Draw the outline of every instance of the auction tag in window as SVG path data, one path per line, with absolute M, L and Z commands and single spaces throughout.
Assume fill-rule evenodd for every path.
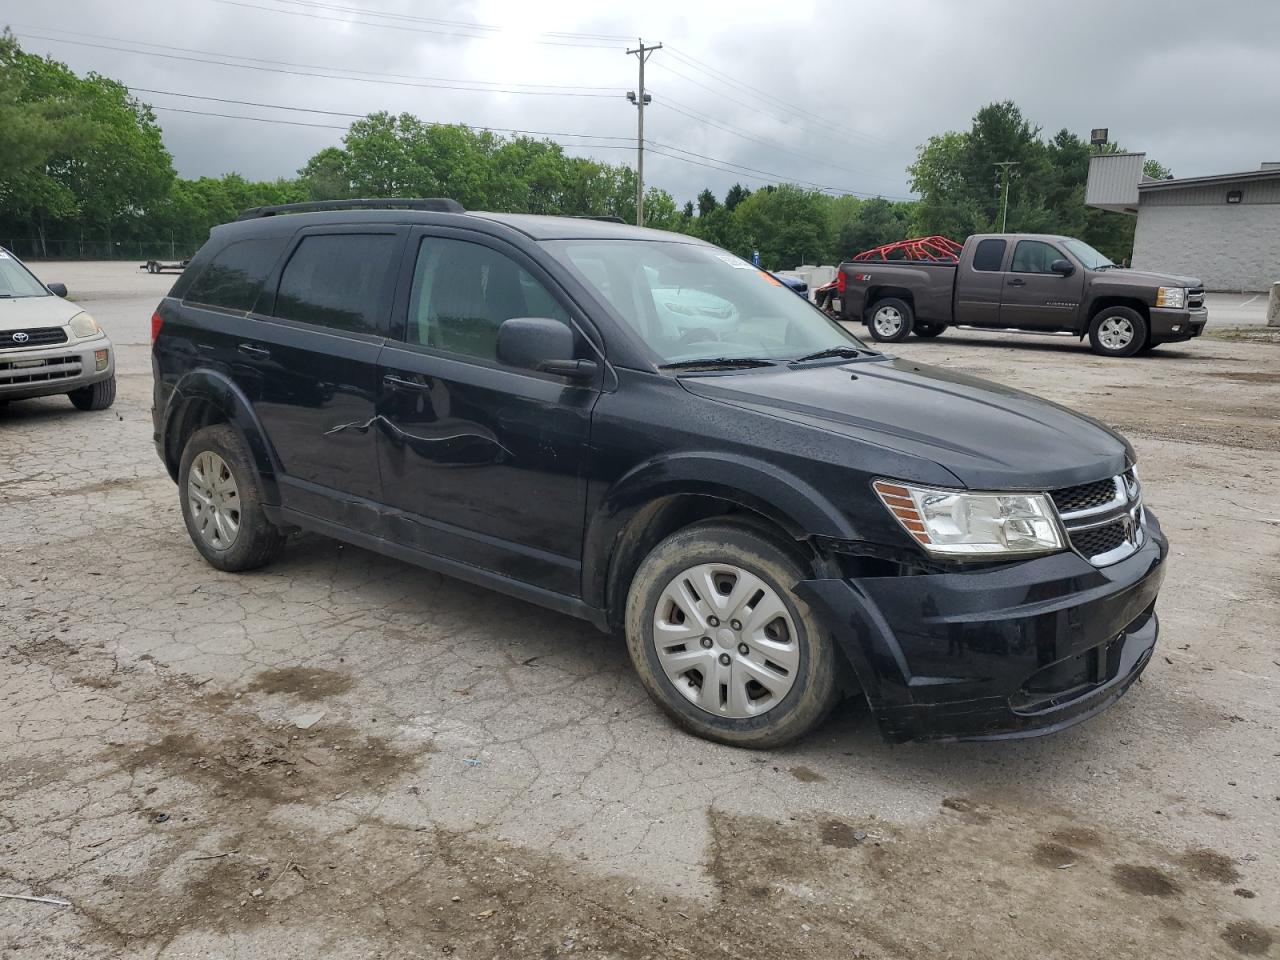
M 0 259 L 10 259 L 10 255 L 4 250 L 0 248 Z
M 728 254 L 716 254 L 717 258 L 736 269 L 742 269 L 755 270 L 758 269 L 751 264 L 741 259 Z

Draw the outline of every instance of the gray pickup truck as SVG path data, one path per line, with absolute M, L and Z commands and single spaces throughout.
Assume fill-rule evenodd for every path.
M 1168 342 L 1184 341 L 1200 335 L 1207 320 L 1202 283 L 1196 279 L 1123 269 L 1081 240 L 1061 236 L 1024 234 L 971 235 L 964 244 L 958 262 L 906 260 L 851 261 L 841 264 L 836 282 L 842 319 L 866 324 L 874 340 L 898 342 L 913 334 L 931 338 L 951 326 L 1087 335 L 1096 354 L 1123 358 Z

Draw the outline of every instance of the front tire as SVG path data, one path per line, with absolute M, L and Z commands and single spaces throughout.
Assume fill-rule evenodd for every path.
M 913 310 L 907 302 L 896 298 L 886 298 L 878 301 L 872 306 L 868 316 L 867 323 L 871 336 L 876 340 L 882 342 L 901 342 L 911 334 L 914 321 Z
M 1105 307 L 1095 315 L 1090 325 L 1089 336 L 1092 350 L 1099 355 L 1113 357 L 1130 357 L 1140 351 L 1149 338 L 1148 324 L 1141 314 L 1127 306 Z
M 637 674 L 650 696 L 679 726 L 703 738 L 739 747 L 774 748 L 799 738 L 822 721 L 838 701 L 837 654 L 833 639 L 805 603 L 791 594 L 791 587 L 808 576 L 801 564 L 782 545 L 751 526 L 726 520 L 696 524 L 666 538 L 641 563 L 628 592 L 625 623 L 628 649 Z
M 262 507 L 262 490 L 256 469 L 237 432 L 229 424 L 218 424 L 196 431 L 186 443 L 181 456 L 178 481 L 182 513 L 191 539 L 202 556 L 217 569 L 236 572 L 258 568 L 268 563 L 280 553 L 286 540 L 286 535 L 270 522 Z
M 116 395 L 116 382 L 114 374 L 107 379 L 76 390 L 70 391 L 67 395 L 74 406 L 80 411 L 94 411 L 105 410 L 113 405 Z

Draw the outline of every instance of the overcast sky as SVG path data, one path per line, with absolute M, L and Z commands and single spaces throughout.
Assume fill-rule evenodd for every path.
M 428 120 L 552 132 L 575 153 L 634 163 L 635 110 L 623 97 L 636 86 L 637 63 L 624 36 L 667 45 L 649 60 L 646 139 L 671 156 L 646 155 L 646 180 L 687 201 L 708 184 L 721 196 L 730 184 L 793 180 L 861 194 L 909 195 L 906 167 L 930 134 L 967 127 L 976 109 L 993 100 L 1013 99 L 1048 135 L 1064 126 L 1086 137 L 1092 126 L 1109 126 L 1113 140 L 1162 161 L 1179 177 L 1255 169 L 1263 160 L 1280 160 L 1280 0 L 948 0 L 733 3 L 651 0 L 644 4 L 461 0 L 135 0 L 125 2 L 0 0 L 0 23 L 10 24 L 26 50 L 52 55 L 80 73 L 95 70 L 125 82 L 155 108 L 179 173 L 189 177 L 237 172 L 253 179 L 292 175 L 319 149 L 339 142 L 349 114 L 406 110 Z M 174 112 L 163 107 L 293 121 L 294 126 Z M 176 93 L 332 112 L 308 113 L 180 97 Z M 714 170 L 734 163 L 763 172 Z M 240 67 L 192 60 L 238 60 Z

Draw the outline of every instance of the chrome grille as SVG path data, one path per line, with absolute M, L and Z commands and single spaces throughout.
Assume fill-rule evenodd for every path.
M 1131 469 L 1110 479 L 1053 490 L 1050 494 L 1074 549 L 1096 566 L 1103 566 L 1122 560 L 1136 551 L 1144 542 L 1142 505 L 1140 487 L 1135 472 Z
M 75 354 L 30 361 L 16 360 L 0 361 L 0 386 L 16 385 L 38 383 L 78 377 L 82 369 L 80 357 Z
M 9 331 L 0 331 L 0 350 L 6 349 L 27 348 L 52 345 L 67 342 L 67 335 L 64 327 L 45 327 L 43 328 L 31 328 Z
M 1189 288 L 1187 294 L 1187 306 L 1191 309 L 1198 309 L 1204 306 L 1205 292 L 1203 287 Z

